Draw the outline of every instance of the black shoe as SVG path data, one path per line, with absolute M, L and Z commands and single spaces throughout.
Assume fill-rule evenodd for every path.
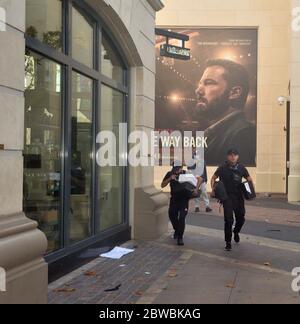
M 213 211 L 210 207 L 207 207 L 206 209 L 206 213 L 209 213 Z
M 174 232 L 173 238 L 175 239 L 173 240 L 177 240 L 178 239 L 178 235 L 177 232 Z
M 196 207 L 198 208 L 195 208 L 195 213 L 200 213 L 200 208 Z
M 229 252 L 232 250 L 232 244 L 229 242 L 227 242 L 226 245 L 225 250 Z
M 236 243 L 240 243 L 240 237 L 238 233 L 234 233 L 234 240 Z
M 183 239 L 179 239 L 179 237 L 177 242 L 178 246 L 184 246 L 184 244 Z

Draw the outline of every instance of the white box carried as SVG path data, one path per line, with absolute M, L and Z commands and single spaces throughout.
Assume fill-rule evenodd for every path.
M 196 177 L 194 175 L 190 174 L 183 174 L 179 176 L 179 180 L 177 180 L 181 183 L 188 183 L 192 184 L 196 189 L 198 182 L 198 181 Z

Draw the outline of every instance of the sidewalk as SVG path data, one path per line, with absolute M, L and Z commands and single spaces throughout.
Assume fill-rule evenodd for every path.
M 196 226 L 187 226 L 185 241 L 186 245 L 182 248 L 176 246 L 174 241 L 171 237 L 171 231 L 160 239 L 154 242 L 134 241 L 126 243 L 124 247 L 135 248 L 135 252 L 117 261 L 99 258 L 89 264 L 54 283 L 49 286 L 49 304 L 83 303 L 102 304 L 131 304 L 135 303 L 158 304 L 199 304 L 220 303 L 224 304 L 247 303 L 287 303 L 300 304 L 300 296 L 291 289 L 292 278 L 291 274 L 292 268 L 300 266 L 300 244 L 247 235 L 242 235 L 242 244 L 234 246 L 233 252 L 229 253 L 224 251 L 223 232 L 217 229 L 212 229 Z M 104 291 L 119 286 L 118 290 L 111 292 Z
M 252 236 L 242 236 L 242 245 L 235 245 L 231 253 L 225 252 L 220 249 L 223 243 L 219 236 L 221 233 L 217 230 L 211 230 L 195 227 L 188 227 L 185 252 L 189 257 L 184 267 L 178 270 L 178 278 L 168 284 L 168 289 L 163 291 L 153 299 L 152 303 L 196 303 L 200 304 L 213 303 L 231 304 L 242 303 L 291 303 L 300 304 L 300 296 L 291 290 L 291 270 L 300 264 L 300 244 L 279 242 L 275 240 L 259 238 Z M 164 237 L 161 241 L 165 244 L 171 244 L 170 239 Z

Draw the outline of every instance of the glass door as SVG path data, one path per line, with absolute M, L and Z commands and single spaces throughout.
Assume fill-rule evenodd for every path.
M 71 139 L 71 160 L 70 213 L 69 225 L 70 227 L 70 243 L 73 243 L 84 240 L 92 235 L 91 221 L 92 213 L 92 162 L 93 140 L 93 81 L 90 79 L 74 71 L 72 77 L 72 106 Z
M 124 197 L 125 193 L 124 188 L 124 167 L 112 166 L 108 166 L 99 168 L 99 177 L 98 175 L 99 182 L 98 187 L 99 197 L 99 203 L 100 231 L 104 231 L 115 226 L 122 224 L 124 221 Z M 123 94 L 104 85 L 103 84 L 101 91 L 101 124 L 100 122 L 101 131 L 109 131 L 113 132 L 117 141 L 116 150 L 119 153 L 119 124 L 124 122 L 125 113 L 124 112 L 124 96 Z

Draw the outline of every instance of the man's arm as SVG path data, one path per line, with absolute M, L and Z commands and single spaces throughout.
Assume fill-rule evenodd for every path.
M 198 180 L 197 185 L 197 190 L 199 190 L 203 182 L 203 177 L 198 177 L 197 180 Z
M 212 196 L 214 193 L 216 183 L 216 181 L 219 177 L 215 174 L 215 176 L 214 174 L 211 180 Z
M 215 188 L 217 179 L 221 178 L 220 177 L 221 167 L 219 167 L 214 174 L 211 180 L 211 189 L 212 187 L 211 197 L 214 198 L 215 196 Z
M 247 181 L 252 183 L 254 190 L 255 192 L 255 187 L 252 177 L 249 175 L 246 179 Z
M 253 182 L 253 181 L 252 177 L 251 177 L 249 172 L 245 166 L 244 168 L 243 176 L 247 181 L 252 182 Z
M 194 193 L 197 194 L 198 194 L 198 193 L 200 190 L 200 188 L 203 182 L 203 178 L 201 177 L 197 177 L 197 186 L 194 190 Z
M 176 176 L 174 175 L 170 175 L 172 176 L 166 177 L 165 178 L 162 183 L 161 186 L 162 190 L 163 189 L 168 186 L 171 181 L 176 179 Z
M 245 171 L 244 178 L 249 182 L 251 182 L 254 188 L 255 191 L 254 183 L 252 178 L 249 173 L 247 169 L 245 167 Z

